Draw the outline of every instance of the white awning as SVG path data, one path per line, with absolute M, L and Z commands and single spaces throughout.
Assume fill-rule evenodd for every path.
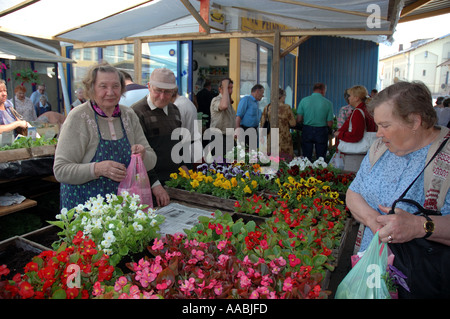
M 200 12 L 200 0 L 156 0 L 152 1 L 132 0 L 42 0 L 38 1 L 2 0 L 0 4 L 0 31 L 44 38 L 60 39 L 70 42 L 88 42 L 111 41 L 123 39 L 129 40 L 147 34 L 164 36 L 170 26 L 180 34 L 199 34 L 198 16 L 193 21 L 193 11 Z M 351 36 L 348 31 L 358 31 L 357 35 L 365 39 L 380 42 L 387 39 L 387 35 L 379 36 L 375 32 L 393 32 L 404 0 L 307 0 L 303 1 L 291 0 L 210 0 L 211 7 L 218 7 L 225 15 L 225 32 L 241 32 L 241 19 L 257 19 L 268 24 L 283 24 L 287 29 L 309 31 L 346 30 L 342 36 Z M 27 3 L 18 9 L 13 6 Z M 367 30 L 367 36 L 360 35 Z M 370 21 L 376 21 L 375 27 Z M 218 33 L 212 29 L 210 33 Z
M 35 48 L 0 36 L 0 58 L 14 60 L 22 60 L 42 62 L 69 63 L 77 63 L 70 59 L 51 53 L 47 51 Z

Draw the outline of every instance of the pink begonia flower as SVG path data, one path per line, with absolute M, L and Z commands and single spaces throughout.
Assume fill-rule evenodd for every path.
M 219 251 L 222 251 L 223 247 L 224 249 L 227 243 L 227 241 L 225 240 L 221 241 L 220 240 L 218 244 L 217 245 L 217 249 L 218 247 Z
M 221 284 L 217 285 L 214 288 L 214 293 L 218 296 L 222 294 L 223 292 L 223 288 Z
M 164 245 L 162 241 L 163 240 L 155 239 L 154 244 L 152 246 L 152 250 L 159 250 L 163 249 Z
M 263 295 L 268 295 L 270 292 L 268 288 L 264 286 L 259 286 L 257 289 L 258 292 Z
M 140 291 L 138 286 L 136 285 L 132 285 L 130 288 L 130 290 L 129 295 L 132 296 L 136 295 L 140 295 Z
M 263 277 L 262 275 L 261 285 L 266 286 L 270 286 L 273 282 L 273 281 L 270 277 L 270 275 L 264 275 Z
M 99 296 L 100 295 L 104 292 L 104 288 L 101 287 L 101 283 L 98 281 L 94 283 L 93 290 L 92 294 L 95 296 Z
M 197 274 L 196 274 L 199 279 L 203 279 L 205 276 L 205 275 L 200 267 L 197 272 Z
M 190 296 L 190 292 L 196 287 L 194 287 L 195 279 L 191 277 L 189 280 L 184 280 L 184 284 L 181 280 L 179 281 L 180 285 L 180 290 L 184 292 L 186 295 Z
M 244 275 L 240 277 L 240 281 L 241 287 L 246 288 L 250 287 L 251 285 L 252 284 L 250 279 L 245 275 Z
M 119 299 L 129 299 L 129 298 L 128 294 L 124 293 L 123 293 L 119 295 Z
M 159 274 L 163 269 L 161 265 L 155 263 L 150 266 L 150 270 L 152 273 Z
M 204 252 L 200 250 L 198 250 L 192 249 L 191 253 L 195 256 L 195 258 L 199 260 L 199 261 L 204 259 Z
M 267 241 L 263 239 L 263 240 L 260 241 L 260 247 L 264 250 L 268 249 L 269 247 Z
M 292 278 L 291 277 L 287 277 L 284 281 L 283 286 L 283 291 L 290 291 L 288 292 L 292 291 L 293 286 L 292 282 Z
M 229 260 L 229 256 L 227 255 L 225 255 L 221 254 L 218 258 L 218 264 L 223 267 L 225 267 L 228 260 Z
M 257 299 L 259 298 L 259 294 L 257 290 L 256 290 L 252 291 L 252 292 L 249 297 L 249 299 Z
M 286 260 L 282 257 L 280 255 L 280 257 L 276 259 L 281 267 L 285 266 L 286 264 Z
M 167 289 L 170 285 L 171 284 L 171 280 L 163 280 L 161 283 L 156 285 L 156 288 L 159 290 L 163 290 Z
M 248 255 L 246 255 L 243 260 L 243 265 L 247 266 L 251 266 L 252 264 Z

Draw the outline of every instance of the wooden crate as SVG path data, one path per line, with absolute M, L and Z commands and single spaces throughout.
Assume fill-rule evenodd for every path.
M 31 158 L 31 154 L 29 149 L 27 148 L 19 148 L 21 149 L 6 150 L 0 151 L 0 162 L 9 162 L 27 159 Z
M 34 147 L 30 148 L 30 153 L 32 157 L 37 157 L 52 156 L 55 154 L 56 146 L 57 145 L 46 145 L 42 146 Z
M 48 250 L 53 250 L 51 246 L 55 241 L 59 240 L 59 236 L 57 235 L 61 230 L 60 228 L 54 225 L 49 225 L 44 227 L 25 234 L 20 236 L 20 237 L 28 240 L 39 245 L 39 246 L 44 247 Z
M 16 236 L 0 242 L 0 265 L 5 264 L 11 272 L 6 278 L 11 279 L 17 273 L 23 273 L 25 267 L 27 263 L 31 262 L 33 257 L 38 255 L 43 251 L 47 250 L 47 248 L 36 243 L 30 241 L 19 236 Z
M 222 198 L 207 194 L 201 194 L 180 189 L 168 187 L 164 187 L 172 200 L 173 199 L 177 201 L 189 203 L 199 207 L 222 210 L 220 211 L 224 212 L 234 212 L 234 205 L 236 200 Z

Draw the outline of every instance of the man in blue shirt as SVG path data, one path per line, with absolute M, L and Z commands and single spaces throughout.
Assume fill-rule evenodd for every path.
M 329 130 L 332 126 L 334 117 L 333 113 L 332 102 L 325 98 L 326 85 L 322 83 L 316 83 L 313 88 L 313 93 L 309 96 L 302 99 L 299 104 L 297 110 L 298 117 L 297 122 L 303 122 L 302 137 L 302 151 L 303 155 L 312 161 L 313 148 L 315 148 L 316 154 L 316 158 L 322 157 L 325 161 L 328 147 L 328 140 Z
M 40 84 L 37 86 L 37 90 L 33 92 L 30 96 L 31 102 L 32 100 L 33 105 L 35 105 L 38 103 L 41 96 L 44 95 L 48 102 L 48 97 L 46 92 L 46 88 L 45 84 Z
M 251 90 L 251 94 L 243 97 L 240 101 L 237 108 L 236 117 L 236 128 L 242 127 L 245 131 L 248 128 L 258 128 L 262 112 L 259 108 L 258 102 L 264 97 L 264 87 L 260 84 L 256 84 Z

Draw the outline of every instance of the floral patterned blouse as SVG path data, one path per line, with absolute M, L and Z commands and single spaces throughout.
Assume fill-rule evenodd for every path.
M 404 156 L 398 156 L 387 150 L 375 164 L 371 169 L 368 154 L 363 160 L 360 168 L 354 180 L 349 188 L 363 197 L 369 205 L 380 213 L 383 213 L 378 209 L 378 205 L 391 207 L 394 201 L 399 198 L 404 191 L 412 182 L 425 166 L 426 157 L 431 144 Z M 413 199 L 422 205 L 425 201 L 424 184 L 424 179 L 422 174 L 407 193 L 405 198 Z M 366 250 L 373 236 L 371 229 L 366 226 L 361 243 L 360 251 Z M 400 202 L 395 206 L 411 213 L 415 213 L 418 209 L 414 206 L 406 203 Z M 450 214 L 450 191 L 446 197 L 445 203 L 441 210 L 442 215 Z
M 354 109 L 354 107 L 350 105 L 347 105 L 340 108 L 339 113 L 337 119 L 337 127 L 338 129 L 342 127 L 342 126 L 345 122 L 351 115 Z

